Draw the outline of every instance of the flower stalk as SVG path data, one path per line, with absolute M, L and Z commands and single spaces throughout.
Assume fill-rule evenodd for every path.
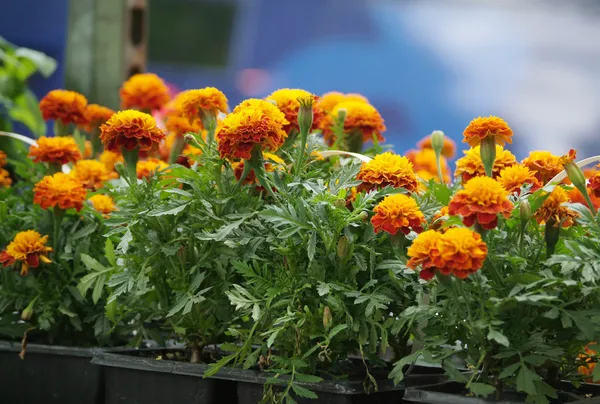
M 65 210 L 57 206 L 53 207 L 53 238 L 52 243 L 54 252 L 58 257 L 58 249 L 60 234 L 60 227 L 63 219 L 65 215 Z
M 432 148 L 435 152 L 436 160 L 437 171 L 440 183 L 444 184 L 444 178 L 442 170 L 442 165 L 441 156 L 444 144 L 444 139 L 445 135 L 442 131 L 436 130 L 431 134 L 431 138 Z
M 300 142 L 298 155 L 296 165 L 295 174 L 298 176 L 304 163 L 305 152 L 308 135 L 312 126 L 314 117 L 313 114 L 313 110 L 314 96 L 307 97 L 299 98 L 298 99 L 300 106 L 298 113 L 298 124 L 300 132 Z
M 491 178 L 493 174 L 493 168 L 496 158 L 496 141 L 495 136 L 490 135 L 481 140 L 480 153 L 481 159 L 483 163 L 485 172 L 487 176 Z
M 128 150 L 125 148 L 123 148 L 122 153 L 123 156 L 128 180 L 131 187 L 135 187 L 137 184 L 137 163 L 139 159 L 139 150 L 137 147 L 132 150 Z

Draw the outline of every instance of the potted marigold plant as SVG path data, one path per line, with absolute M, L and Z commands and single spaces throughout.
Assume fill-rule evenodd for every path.
M 533 152 L 520 163 L 502 146 L 511 142 L 512 132 L 506 122 L 496 117 L 474 119 L 465 130 L 464 139 L 472 148 L 457 162 L 456 183 L 441 194 L 430 188 L 417 197 L 419 204 L 432 199 L 440 208 L 429 220 L 430 226 L 412 241 L 407 251 L 407 267 L 420 277 L 426 297 L 401 312 L 400 319 L 410 326 L 421 348 L 399 361 L 390 376 L 397 382 L 403 379 L 402 367 L 420 357 L 440 363 L 454 383 L 432 389 L 408 389 L 404 400 L 430 403 L 453 402 L 479 402 L 475 395 L 490 401 L 516 402 L 531 401 L 540 403 L 576 401 L 599 392 L 582 382 L 598 378 L 597 371 L 580 373 L 582 369 L 597 361 L 590 342 L 597 341 L 600 330 L 600 294 L 598 270 L 600 223 L 597 213 L 597 173 L 589 181 L 575 162 L 574 150 L 561 157 L 545 152 Z M 450 357 L 460 357 L 472 370 L 471 374 L 459 373 Z M 441 138 L 433 141 L 438 157 L 442 148 Z

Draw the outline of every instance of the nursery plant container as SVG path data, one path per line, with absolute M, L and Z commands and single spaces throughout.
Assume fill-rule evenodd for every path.
M 526 402 L 526 395 L 515 391 L 504 391 L 498 401 L 494 395 L 485 398 L 479 397 L 471 397 L 467 395 L 463 384 L 452 382 L 434 386 L 430 386 L 426 388 L 408 388 L 405 393 L 404 400 L 410 402 L 434 404 L 521 404 Z M 590 400 L 590 397 L 600 397 L 600 385 L 588 384 L 584 384 L 578 389 L 568 382 L 562 382 L 563 390 L 558 392 L 558 399 L 551 399 L 550 403 L 553 404 L 574 402 Z
M 0 402 L 8 404 L 28 404 L 33 403 L 56 404 L 104 404 L 102 369 L 89 363 L 99 348 L 84 348 L 28 344 L 24 358 L 20 359 L 21 343 L 0 341 Z

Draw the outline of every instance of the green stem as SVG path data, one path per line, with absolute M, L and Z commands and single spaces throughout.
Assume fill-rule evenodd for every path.
M 519 254 L 522 258 L 524 254 L 524 247 L 525 231 L 527 226 L 527 222 L 526 221 L 522 221 L 521 223 L 520 230 L 520 237 L 519 250 Z
M 217 123 L 216 116 L 214 111 L 209 111 L 201 110 L 200 115 L 202 122 L 204 127 L 207 131 L 206 143 L 209 149 L 211 147 L 213 142 L 214 142 Z
M 481 140 L 480 151 L 480 156 L 483 163 L 486 175 L 491 178 L 493 175 L 493 168 L 496 158 L 496 145 L 495 136 L 488 136 Z
M 250 165 L 254 170 L 255 175 L 259 182 L 263 187 L 269 196 L 276 198 L 276 195 L 273 193 L 272 188 L 268 181 L 264 167 L 264 161 L 262 151 L 259 145 L 256 145 L 252 151 L 251 159 L 248 161 Z
M 308 134 L 310 127 L 308 128 L 302 128 L 302 130 L 300 133 L 301 136 L 298 157 L 296 163 L 295 172 L 296 176 L 298 176 L 304 163 L 304 157 L 306 146 L 306 145 Z
M 56 137 L 60 137 L 68 135 L 67 134 L 68 125 L 66 125 L 59 119 L 55 121 L 54 128 L 54 133 Z
M 48 174 L 51 175 L 62 171 L 62 167 L 59 163 L 55 163 L 53 162 L 48 164 Z
M 128 150 L 124 148 L 122 150 L 122 154 L 124 158 L 125 167 L 128 177 L 130 187 L 135 187 L 137 184 L 137 164 L 139 157 L 139 151 L 137 147 L 132 150 Z
M 444 184 L 444 179 L 442 170 L 441 159 L 441 154 L 440 152 L 436 150 L 435 152 L 436 158 L 437 171 L 439 179 L 441 184 Z
M 595 217 L 597 213 L 597 212 L 595 207 L 591 199 L 588 191 L 586 187 L 584 186 L 582 187 L 577 187 L 579 191 L 583 194 L 585 200 L 588 205 L 588 207 L 593 214 Z
M 347 143 L 348 151 L 356 153 L 360 153 L 362 150 L 364 141 L 362 132 L 359 130 L 354 130 L 347 138 Z
M 60 232 L 60 226 L 63 218 L 65 214 L 65 210 L 55 206 L 53 209 L 53 250 L 56 257 L 58 257 L 58 252 Z
M 103 145 L 101 140 L 100 139 L 100 130 L 98 127 L 94 127 L 90 135 L 92 144 L 92 153 L 93 157 L 97 156 L 101 153 L 103 149 Z
M 169 162 L 169 164 L 174 164 L 179 156 L 180 156 L 182 152 L 185 145 L 185 141 L 183 136 L 178 135 L 176 137 L 172 147 L 170 151 Z

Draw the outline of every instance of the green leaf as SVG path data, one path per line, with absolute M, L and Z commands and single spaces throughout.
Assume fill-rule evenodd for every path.
M 502 345 L 508 348 L 510 344 L 508 339 L 505 335 L 498 331 L 491 328 L 490 327 L 487 337 L 488 340 L 493 340 Z
M 452 379 L 460 383 L 467 383 L 469 380 L 466 376 L 459 371 L 450 361 L 446 360 L 442 363 L 442 368 L 445 370 L 447 375 Z
M 12 120 L 19 122 L 26 126 L 38 138 L 45 135 L 47 127 L 39 109 L 39 104 L 37 98 L 30 90 L 26 90 L 14 99 L 11 108 L 8 109 L 8 114 Z
M 91 234 L 95 232 L 98 227 L 99 226 L 95 223 L 91 223 L 76 232 L 71 235 L 72 240 L 76 240 L 80 238 L 82 238 Z
M 116 320 L 116 314 L 117 304 L 116 300 L 113 300 L 113 301 L 105 305 L 105 312 L 106 316 L 110 321 L 114 323 Z
M 314 375 L 310 375 L 301 373 L 296 373 L 295 376 L 295 380 L 296 378 L 299 382 L 306 383 L 319 383 L 323 381 L 323 378 Z
M 108 261 L 112 266 L 116 266 L 116 259 L 114 249 L 114 245 L 110 238 L 107 238 L 105 245 L 105 255 Z
M 517 376 L 517 390 L 522 391 L 528 394 L 532 395 L 536 395 L 537 391 L 534 384 L 534 380 L 540 380 L 539 376 L 527 368 L 527 366 L 521 366 L 520 370 Z
M 561 321 L 563 329 L 564 328 L 571 328 L 573 324 L 571 318 L 566 312 L 562 312 L 561 317 Z
M 307 250 L 309 261 L 312 261 L 314 258 L 316 250 L 316 243 L 317 239 L 316 236 L 316 232 L 312 232 L 309 239 Z
M 49 77 L 56 69 L 57 65 L 57 61 L 51 57 L 39 51 L 27 48 L 22 47 L 16 49 L 14 55 L 21 59 L 26 59 L 32 63 L 40 74 L 45 77 Z
M 594 368 L 592 372 L 593 383 L 594 382 L 596 382 L 600 380 L 600 366 L 598 363 Z
M 216 233 L 207 233 L 209 232 L 198 233 L 195 235 L 198 239 L 203 240 L 210 240 L 221 241 L 225 239 L 229 234 L 240 226 L 247 218 L 244 218 L 237 221 L 231 223 L 227 225 L 225 225 L 218 229 Z
M 303 387 L 302 387 L 295 383 L 294 382 L 291 386 L 293 391 L 300 397 L 305 398 L 314 399 L 318 399 L 318 396 L 313 392 Z
M 282 329 L 283 328 L 279 328 L 270 335 L 267 341 L 267 347 L 270 348 L 273 344 L 277 336 Z
M 469 386 L 469 390 L 474 394 L 481 397 L 486 397 L 495 392 L 496 388 L 493 386 L 487 384 L 481 383 L 471 383 Z
M 418 360 L 422 353 L 421 351 L 417 351 L 400 359 L 399 361 L 395 362 L 392 370 L 388 376 L 388 378 L 393 379 L 394 384 L 398 384 L 400 382 L 404 379 L 404 374 L 403 370 L 404 366 L 414 363 Z
M 168 206 L 163 207 L 152 210 L 145 215 L 155 217 L 166 215 L 176 215 L 183 211 L 191 202 L 187 202 L 180 205 L 174 207 Z
M 95 259 L 88 255 L 83 253 L 80 255 L 82 261 L 86 267 L 95 271 L 100 272 L 105 272 L 110 269 L 106 268 Z
M 521 365 L 521 363 L 519 362 L 508 366 L 502 370 L 502 371 L 499 375 L 499 379 L 503 379 L 512 376 L 517 370 Z
M 431 187 L 432 192 L 435 197 L 443 206 L 447 206 L 450 200 L 452 194 L 452 190 L 445 184 L 435 182 Z
M 119 243 L 116 249 L 124 254 L 128 252 L 127 251 L 129 247 L 129 243 L 133 240 L 133 236 L 130 229 L 128 228 L 124 235 L 121 237 L 121 241 Z
M 529 284 L 538 281 L 542 280 L 543 278 L 537 275 L 529 273 L 520 273 L 522 274 L 517 274 L 509 277 L 504 280 L 507 282 L 513 284 Z
M 244 362 L 243 369 L 248 369 L 255 365 L 258 361 L 261 351 L 262 347 L 260 347 L 255 350 L 254 350 L 250 355 L 249 354 Z
M 167 317 L 170 317 L 176 314 L 183 309 L 184 309 L 188 302 L 191 301 L 191 297 L 188 295 L 183 295 L 170 310 L 167 315 Z
M 558 309 L 554 308 L 552 308 L 552 309 L 543 314 L 543 317 L 551 319 L 556 319 L 559 317 L 560 313 Z
M 101 275 L 97 277 L 94 288 L 92 294 L 92 300 L 95 305 L 101 297 L 106 279 L 106 275 L 105 274 L 101 274 Z

